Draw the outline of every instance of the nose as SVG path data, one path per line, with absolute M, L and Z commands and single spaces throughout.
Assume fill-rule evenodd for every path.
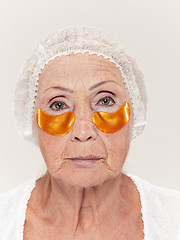
M 83 142 L 92 141 L 96 140 L 97 136 L 97 133 L 94 125 L 92 120 L 92 116 L 86 112 L 79 114 L 82 116 L 77 116 L 79 115 L 75 114 L 75 121 L 71 131 L 72 141 L 75 142 Z

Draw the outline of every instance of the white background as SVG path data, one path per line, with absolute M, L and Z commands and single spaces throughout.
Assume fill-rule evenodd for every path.
M 6 191 L 35 176 L 44 172 L 45 168 L 42 157 L 38 148 L 20 138 L 16 131 L 14 117 L 12 111 L 14 92 L 20 67 L 40 42 L 52 32 L 68 25 L 80 24 L 91 25 L 101 28 L 109 33 L 114 37 L 118 38 L 121 43 L 136 59 L 145 76 L 148 96 L 148 123 L 144 133 L 132 142 L 130 151 L 125 165 L 126 171 L 139 176 L 157 185 L 180 190 L 180 86 L 180 0 L 168 0 L 113 0 L 109 1 L 101 0 L 75 0 L 71 1 L 65 0 L 53 0 L 49 1 L 41 0 L 0 0 L 0 110 L 0 151 L 1 155 L 0 160 L 0 192 Z

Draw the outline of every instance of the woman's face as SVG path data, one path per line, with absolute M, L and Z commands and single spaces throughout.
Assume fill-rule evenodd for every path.
M 72 185 L 77 186 L 85 187 L 98 185 L 111 178 L 115 177 L 120 173 L 127 154 L 128 152 L 133 121 L 133 113 L 128 91 L 123 82 L 119 69 L 111 62 L 101 56 L 77 53 L 79 54 L 57 57 L 46 65 L 39 77 L 39 81 L 38 92 L 36 100 L 34 116 L 34 128 L 38 138 L 40 148 L 47 167 L 52 177 Z M 36 112 L 39 108 L 52 115 L 59 115 L 66 112 L 74 112 L 75 116 L 75 122 L 70 132 L 63 136 L 55 136 L 47 133 L 40 129 L 36 122 Z M 101 111 L 110 112 L 115 112 L 125 101 L 129 102 L 131 110 L 130 121 L 120 130 L 113 133 L 106 133 L 99 130 L 93 123 L 92 118 L 93 113 Z M 70 160 L 78 157 L 97 158 L 101 160 L 89 165 L 78 165 L 78 161 Z

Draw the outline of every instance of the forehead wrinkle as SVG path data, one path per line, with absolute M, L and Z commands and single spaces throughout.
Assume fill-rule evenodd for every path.
M 104 68 L 105 69 L 88 69 L 92 74 L 92 78 L 96 78 L 98 81 L 98 82 L 91 86 L 88 90 L 91 90 L 100 85 L 103 83 L 108 82 L 113 82 L 117 84 L 122 87 L 124 86 L 124 82 L 122 81 L 122 77 L 120 72 L 118 68 L 117 70 L 119 71 L 120 76 L 116 76 L 119 75 L 114 71 L 109 70 Z M 91 82 L 91 80 L 89 76 L 85 81 L 84 79 L 80 82 L 82 82 L 83 87 L 86 86 L 88 85 L 86 84 Z M 108 76 L 103 74 L 105 72 L 109 73 L 108 74 Z M 77 79 L 76 85 L 77 85 L 79 81 Z M 104 79 L 108 79 L 109 80 L 104 80 Z M 93 70 L 95 71 L 92 71 Z
M 113 80 L 105 80 L 107 81 L 102 81 L 97 83 L 88 89 L 90 91 L 94 89 L 99 86 L 100 86 L 109 82 L 112 82 L 117 84 L 121 86 L 120 84 Z
M 94 63 L 95 67 L 96 66 L 95 70 L 93 67 L 94 72 L 99 74 L 100 76 L 100 73 L 106 73 L 106 72 L 111 75 L 112 75 L 112 78 L 117 80 L 123 82 L 122 74 L 119 68 L 117 68 L 117 66 L 113 63 L 106 59 L 104 59 L 108 61 L 109 62 L 103 61 L 102 60 L 102 64 L 98 64 Z M 106 64 L 108 66 L 103 66 Z
M 123 86 L 121 73 L 120 71 L 116 66 L 115 64 L 106 59 L 102 58 L 99 57 L 101 56 L 96 56 L 92 58 L 88 55 L 86 59 L 89 61 L 84 61 L 82 65 L 81 66 L 81 70 L 85 70 L 82 72 L 91 72 L 92 78 L 97 77 L 98 77 L 98 81 L 99 80 L 103 80 L 104 77 L 103 73 L 108 73 L 108 79 L 114 79 L 118 80 L 119 85 Z M 43 75 L 45 74 L 47 80 L 55 74 L 57 78 L 60 73 L 62 79 L 63 78 L 68 78 L 65 80 L 70 80 L 70 82 L 74 83 L 73 89 L 78 87 L 76 86 L 81 82 L 84 89 L 87 84 L 85 83 L 90 83 L 91 81 L 88 76 L 88 80 L 85 80 L 85 82 L 82 78 L 80 82 L 78 79 L 74 81 L 71 79 L 69 79 L 69 71 L 63 70 L 63 65 L 66 66 L 66 61 L 59 61 L 55 62 L 55 66 L 53 60 L 49 66 L 45 66 L 48 68 L 45 68 L 43 73 L 41 74 Z M 74 58 L 69 62 L 75 63 L 71 65 L 77 64 L 77 61 L 73 61 L 75 60 Z M 80 61 L 84 60 L 84 56 L 80 56 Z M 68 60 L 67 57 L 66 60 Z M 106 78 L 107 80 L 107 75 Z

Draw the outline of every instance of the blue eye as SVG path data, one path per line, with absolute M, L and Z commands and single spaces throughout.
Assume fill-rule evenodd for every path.
M 51 109 L 57 111 L 65 108 L 66 104 L 63 102 L 53 102 L 50 106 Z
M 101 98 L 98 103 L 100 102 L 103 106 L 113 106 L 115 102 L 111 97 L 107 96 L 108 97 Z

